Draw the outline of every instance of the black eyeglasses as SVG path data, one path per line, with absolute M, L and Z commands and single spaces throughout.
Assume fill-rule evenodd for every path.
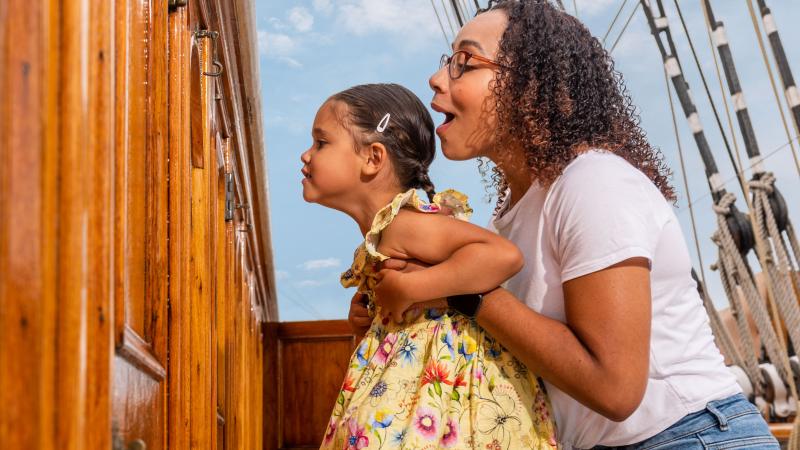
M 461 77 L 468 66 L 467 67 L 467 62 L 472 59 L 503 68 L 507 68 L 507 67 L 495 61 L 472 53 L 464 50 L 455 51 L 452 55 L 443 54 L 440 60 L 440 69 L 448 65 L 448 74 L 451 79 L 457 79 Z

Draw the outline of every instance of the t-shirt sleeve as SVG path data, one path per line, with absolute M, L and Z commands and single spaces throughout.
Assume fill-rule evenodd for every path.
M 545 232 L 551 233 L 550 238 L 556 257 L 560 264 L 562 282 L 598 271 L 633 257 L 646 257 L 651 263 L 663 227 L 668 219 L 664 211 L 668 206 L 651 182 L 637 169 L 622 159 L 613 155 L 596 155 L 574 162 L 553 185 L 544 206 Z

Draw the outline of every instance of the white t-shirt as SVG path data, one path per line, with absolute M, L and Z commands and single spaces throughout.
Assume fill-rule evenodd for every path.
M 596 445 L 616 446 L 636 443 L 659 433 L 687 414 L 703 409 L 709 401 L 723 398 L 741 392 L 736 380 L 724 365 L 723 358 L 714 342 L 706 313 L 691 275 L 691 261 L 680 226 L 671 206 L 652 182 L 641 172 L 622 158 L 608 152 L 592 151 L 578 156 L 548 190 L 533 185 L 509 211 L 505 203 L 489 227 L 519 246 L 525 257 L 525 268 L 507 282 L 506 287 L 535 311 L 562 322 L 566 322 L 562 283 L 605 268 L 632 257 L 647 257 L 651 265 L 652 320 L 648 380 L 643 400 L 635 412 L 623 422 L 614 422 L 584 406 L 551 384 L 545 381 L 561 441 L 565 447 L 591 448 Z

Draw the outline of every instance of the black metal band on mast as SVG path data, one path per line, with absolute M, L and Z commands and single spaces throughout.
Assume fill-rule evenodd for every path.
M 463 27 L 465 22 L 465 19 L 464 14 L 461 10 L 460 6 L 458 4 L 458 0 L 450 0 L 451 3 L 454 11 L 454 14 L 459 25 L 459 27 Z
M 713 38 L 713 42 L 718 51 L 730 94 L 741 132 L 743 136 L 746 150 L 751 163 L 754 173 L 759 174 L 764 172 L 757 141 L 733 59 L 728 39 L 725 30 L 724 23 L 715 19 L 710 0 L 703 0 L 703 4 L 708 16 Z
M 753 180 L 759 180 L 765 173 L 755 133 L 746 104 L 725 30 L 724 23 L 715 19 L 711 5 L 711 0 L 703 0 L 703 6 L 707 13 L 709 22 L 712 29 L 714 46 L 717 48 L 723 68 L 739 125 L 753 172 Z M 785 200 L 775 186 L 769 195 L 769 199 L 779 231 L 785 231 L 788 223 L 788 210 Z
M 673 0 L 677 12 L 682 26 L 687 38 L 688 43 L 702 82 L 704 90 L 706 94 L 722 138 L 725 149 L 735 173 L 739 174 L 739 169 L 734 156 L 719 114 L 712 96 L 701 64 L 698 57 L 689 31 L 683 16 L 678 0 Z M 735 177 L 741 188 L 743 193 L 747 192 L 740 176 Z M 661 5 L 661 0 L 657 0 L 660 7 Z
M 695 141 L 703 161 L 707 178 L 715 201 L 726 193 L 714 159 L 700 121 L 697 108 L 693 101 L 688 84 L 685 79 L 669 29 L 668 23 L 660 3 L 658 5 L 661 16 L 656 19 L 647 0 L 640 0 L 653 36 L 660 52 L 669 77 L 675 89 L 685 116 L 691 127 Z M 661 37 L 663 31 L 667 41 L 666 47 Z
M 639 0 L 658 48 L 668 75 L 673 84 L 686 118 L 692 130 L 693 136 L 701 156 L 714 202 L 718 203 L 727 193 L 725 189 L 715 161 L 702 127 L 696 106 L 693 101 L 688 84 L 683 73 L 669 27 L 669 23 L 660 0 L 656 1 L 660 16 L 656 18 L 647 0 Z M 736 208 L 735 204 L 730 204 L 730 211 L 726 217 L 728 227 L 740 252 L 745 254 L 754 248 L 755 243 L 752 226 L 747 217 Z M 666 38 L 667 46 L 663 42 L 661 36 L 662 32 Z
M 776 26 L 770 10 L 767 6 L 765 0 L 756 0 L 762 16 L 762 20 L 779 72 L 783 85 L 788 105 L 792 114 L 797 130 L 800 130 L 800 93 L 797 88 Z

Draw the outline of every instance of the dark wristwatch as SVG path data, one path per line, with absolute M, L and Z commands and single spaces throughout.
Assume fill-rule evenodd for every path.
M 457 312 L 471 319 L 475 319 L 476 316 L 482 304 L 484 294 L 466 294 L 462 295 L 456 295 L 447 297 L 448 308 Z

